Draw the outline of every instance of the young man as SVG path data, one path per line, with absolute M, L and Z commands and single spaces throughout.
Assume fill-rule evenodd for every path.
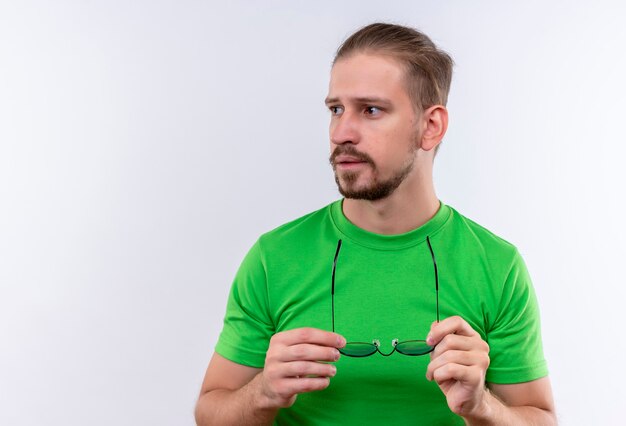
M 452 74 L 452 60 L 425 35 L 407 27 L 374 23 L 356 32 L 341 46 L 334 61 L 326 104 L 330 111 L 331 161 L 339 191 L 345 198 L 261 236 L 245 258 L 233 283 L 223 328 L 203 384 L 195 412 L 198 425 L 313 424 L 317 425 L 408 424 L 556 424 L 550 384 L 542 351 L 538 307 L 527 270 L 516 248 L 438 200 L 433 186 L 432 171 L 435 153 L 447 129 L 448 115 L 445 107 Z

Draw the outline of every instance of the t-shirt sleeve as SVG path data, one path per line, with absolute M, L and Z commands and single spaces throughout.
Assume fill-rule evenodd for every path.
M 486 376 L 486 381 L 498 384 L 508 384 L 526 382 L 547 376 L 548 372 L 543 352 L 539 309 L 533 286 L 526 265 L 517 249 L 504 284 L 496 317 L 487 335 L 487 341 L 490 346 L 490 364 Z
M 268 305 L 268 299 L 266 273 L 259 241 L 258 240 L 245 257 L 236 275 L 230 291 L 223 327 L 214 351 L 233 362 L 261 369 L 264 365 L 265 357 L 269 345 L 269 341 L 275 330 Z

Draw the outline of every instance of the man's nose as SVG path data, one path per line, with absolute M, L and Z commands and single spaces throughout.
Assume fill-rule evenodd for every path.
M 360 134 L 359 132 L 357 118 L 352 116 L 348 112 L 344 112 L 341 116 L 337 117 L 331 122 L 330 129 L 330 139 L 333 144 L 338 145 L 349 143 L 358 144 L 360 140 Z

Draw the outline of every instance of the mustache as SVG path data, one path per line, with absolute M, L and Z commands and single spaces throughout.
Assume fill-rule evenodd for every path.
M 336 159 L 339 155 L 348 155 L 373 166 L 375 161 L 371 158 L 368 154 L 357 151 L 352 145 L 340 145 L 333 151 L 329 158 L 330 164 L 334 166 Z

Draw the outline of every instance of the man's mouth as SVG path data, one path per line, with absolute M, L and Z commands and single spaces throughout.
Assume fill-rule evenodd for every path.
M 351 168 L 355 168 L 367 164 L 367 162 L 357 158 L 348 156 L 344 156 L 340 155 L 335 160 L 335 166 L 337 167 L 346 168 L 350 169 Z
M 336 163 L 336 169 L 347 170 L 352 170 L 360 168 L 368 163 L 364 162 L 340 162 Z

